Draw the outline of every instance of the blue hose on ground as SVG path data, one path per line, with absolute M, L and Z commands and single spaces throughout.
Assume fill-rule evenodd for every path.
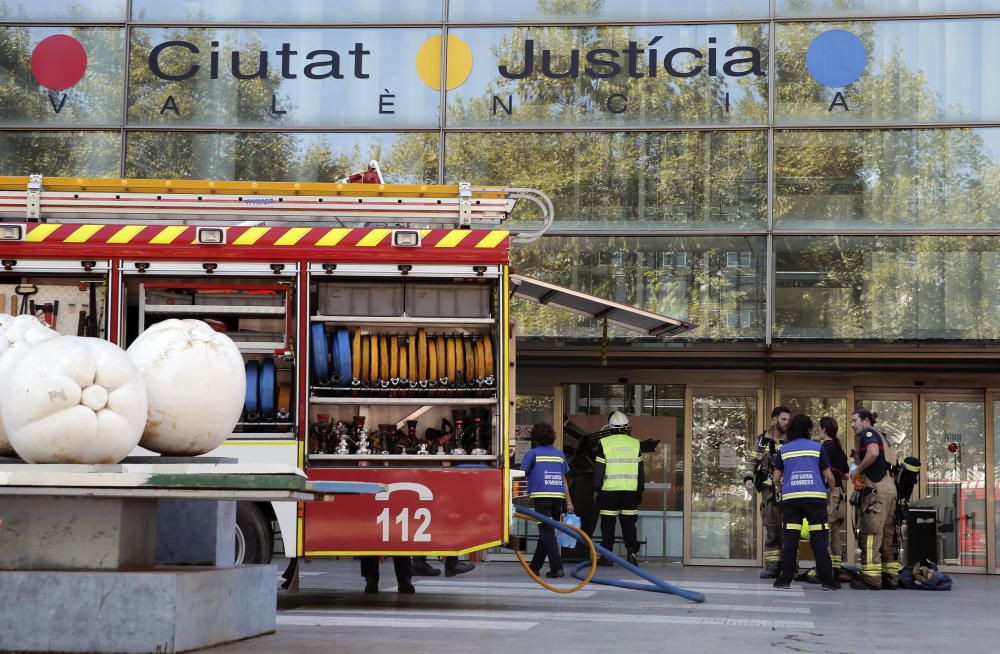
M 630 563 L 625 559 L 593 542 L 593 547 L 603 556 L 620 565 L 627 570 L 649 582 L 648 584 L 594 576 L 590 581 L 595 583 L 629 589 L 674 594 L 686 599 L 696 602 L 705 602 L 704 594 L 675 586 Z M 516 505 L 515 509 L 517 513 L 522 513 L 553 527 L 559 531 L 570 535 L 585 545 L 580 535 L 560 522 L 526 507 Z M 571 573 L 574 578 L 581 580 L 586 579 L 583 570 L 589 566 L 591 562 L 585 561 L 576 565 Z

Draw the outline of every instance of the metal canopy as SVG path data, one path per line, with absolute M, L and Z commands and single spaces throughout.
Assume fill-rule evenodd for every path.
M 591 295 L 522 275 L 510 274 L 510 281 L 513 286 L 513 295 L 545 305 L 560 308 L 576 314 L 598 319 L 606 319 L 610 323 L 650 336 L 673 336 L 692 329 L 694 325 L 688 322 L 617 303 Z

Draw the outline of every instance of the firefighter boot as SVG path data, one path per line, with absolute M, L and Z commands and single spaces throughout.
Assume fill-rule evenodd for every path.
M 426 557 L 418 556 L 413 557 L 412 570 L 412 576 L 439 576 L 442 572 L 428 563 L 427 564 Z
M 880 590 L 880 587 L 873 585 L 859 579 L 855 579 L 850 582 L 850 588 L 857 590 Z
M 899 586 L 898 576 L 895 577 L 883 572 L 882 577 L 882 590 L 897 590 Z
M 779 570 L 778 566 L 769 565 L 764 568 L 764 570 L 760 573 L 759 578 L 764 579 L 776 579 L 779 575 Z
M 447 577 L 451 577 L 471 571 L 475 568 L 474 564 L 464 561 L 456 561 L 453 566 L 446 566 L 445 574 Z
M 628 550 L 626 556 L 626 560 L 631 564 L 638 567 L 638 562 L 635 551 Z
M 377 594 L 379 591 L 379 584 L 378 579 L 368 578 L 366 580 L 366 584 L 364 592 L 368 594 Z

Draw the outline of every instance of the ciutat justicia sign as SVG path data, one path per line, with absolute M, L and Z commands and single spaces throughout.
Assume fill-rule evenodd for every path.
M 720 46 L 716 37 L 710 35 L 704 45 L 697 47 L 667 42 L 661 35 L 641 41 L 631 40 L 618 47 L 561 48 L 545 47 L 532 38 L 517 41 L 504 48 L 493 63 L 495 81 L 507 81 L 507 89 L 493 96 L 493 113 L 513 114 L 517 111 L 515 91 L 508 83 L 529 80 L 551 81 L 586 78 L 594 80 L 613 79 L 619 83 L 614 92 L 608 96 L 602 109 L 614 113 L 626 113 L 629 106 L 628 83 L 633 80 L 681 80 L 702 76 L 720 78 L 762 77 L 766 72 L 760 49 L 749 45 Z M 375 65 L 376 48 L 359 41 L 334 48 L 301 49 L 292 42 L 283 42 L 273 49 L 225 45 L 216 40 L 200 44 L 178 38 L 157 43 L 144 59 L 153 78 L 169 82 L 225 80 L 311 80 L 320 85 L 363 79 L 378 91 L 372 96 L 372 110 L 380 114 L 395 114 L 399 101 L 391 91 L 384 88 L 372 71 L 385 68 Z M 464 84 L 473 71 L 472 51 L 462 39 L 448 35 L 447 88 L 450 92 Z M 441 87 L 440 36 L 429 38 L 415 54 L 413 66 L 424 84 L 438 91 Z M 187 111 L 183 97 L 165 90 L 159 113 L 183 116 Z M 64 50 L 78 64 L 83 61 L 80 78 L 84 76 L 87 56 L 77 40 L 67 35 L 59 35 L 61 46 L 73 41 L 77 47 Z M 275 92 L 270 99 L 272 113 L 284 114 Z M 59 67 L 63 49 L 49 57 L 47 65 Z M 36 81 L 51 90 L 65 91 L 67 87 L 50 85 L 36 74 Z M 52 100 L 57 113 L 66 103 L 66 95 Z M 393 60 L 398 67 L 399 53 L 394 51 Z
M 718 47 L 716 37 L 709 37 L 705 48 L 660 46 L 661 36 L 656 36 L 646 42 L 629 41 L 625 47 L 558 50 L 540 47 L 534 39 L 525 39 L 510 60 L 518 62 L 496 64 L 497 75 L 510 81 L 537 78 L 555 80 L 585 77 L 595 79 L 622 78 L 631 79 L 668 78 L 764 76 L 764 67 L 760 50 L 752 46 L 740 45 L 723 49 Z M 317 49 L 302 52 L 286 41 L 273 51 L 244 52 L 238 49 L 220 49 L 219 41 L 212 41 L 206 52 L 190 41 L 173 40 L 158 44 L 149 51 L 148 64 L 153 75 L 166 81 L 183 81 L 201 76 L 210 79 L 229 77 L 241 80 L 254 79 L 297 79 L 301 77 L 314 80 L 370 79 L 368 63 L 374 52 L 359 41 L 345 51 Z M 607 109 L 615 114 L 627 111 L 628 97 L 623 93 L 615 93 L 608 98 Z M 494 96 L 493 111 L 514 112 L 513 94 Z M 396 105 L 385 100 L 392 98 L 382 94 L 378 106 L 379 113 L 393 113 Z M 172 97 L 165 101 L 163 110 L 181 111 Z M 470 55 L 466 61 L 449 62 L 449 66 L 468 66 L 471 73 Z M 169 56 L 171 63 L 169 72 L 161 61 Z M 277 112 L 276 100 L 272 97 L 272 110 Z

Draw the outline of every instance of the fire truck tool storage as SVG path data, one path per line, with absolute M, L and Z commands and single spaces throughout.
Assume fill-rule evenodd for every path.
M 552 222 L 552 208 L 547 196 L 535 190 L 461 185 L 320 184 L 133 180 L 42 179 L 35 176 L 0 178 L 1 293 L 14 297 L 30 284 L 36 305 L 60 304 L 51 324 L 62 333 L 94 332 L 126 348 L 150 326 L 171 318 L 198 318 L 232 338 L 243 356 L 247 383 L 243 414 L 234 434 L 209 456 L 237 457 L 241 463 L 289 463 L 306 470 L 309 479 L 384 483 L 383 493 L 347 495 L 332 503 L 239 503 L 237 558 L 248 563 L 270 560 L 275 525 L 288 558 L 371 554 L 464 554 L 506 543 L 511 516 L 509 438 L 513 407 L 510 297 L 515 290 L 531 299 L 656 335 L 683 332 L 690 324 L 509 274 L 510 241 L 537 239 Z M 498 227 L 524 199 L 541 213 L 541 230 L 512 236 Z

